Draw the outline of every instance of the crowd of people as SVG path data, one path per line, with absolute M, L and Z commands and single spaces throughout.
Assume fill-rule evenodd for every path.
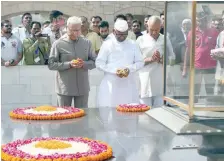
M 55 10 L 50 13 L 49 20 L 43 23 L 33 21 L 30 13 L 23 14 L 22 19 L 22 25 L 12 29 L 12 23 L 8 20 L 1 21 L 1 60 L 2 66 L 8 67 L 18 65 L 48 65 L 49 69 L 57 71 L 56 80 L 56 90 L 59 106 L 71 106 L 73 98 L 75 107 L 88 107 L 89 86 L 88 71 L 96 67 L 105 73 L 98 91 L 98 96 L 97 107 L 113 107 L 119 104 L 130 103 L 143 103 L 154 107 L 163 106 L 163 56 L 166 54 L 166 61 L 168 65 L 180 64 L 183 78 L 188 74 L 190 48 L 192 34 L 191 23 L 191 19 L 183 19 L 182 24 L 177 30 L 167 31 L 167 37 L 164 36 L 164 24 L 165 18 L 162 12 L 160 16 L 150 15 L 146 15 L 144 21 L 145 30 L 141 31 L 142 23 L 129 13 L 124 15 L 120 14 L 114 17 L 114 25 L 112 33 L 109 32 L 109 23 L 98 16 L 91 17 L 89 21 L 85 16 L 78 17 L 74 16 L 68 18 L 66 23 L 62 12 Z M 206 90 L 207 94 L 213 95 L 215 83 L 219 84 L 219 92 L 224 93 L 222 79 L 223 79 L 224 55 L 223 57 L 224 39 L 223 22 L 219 19 L 214 19 L 210 22 L 207 14 L 203 12 L 198 12 L 197 17 L 195 60 L 195 68 L 196 78 L 195 95 L 198 95 L 201 87 L 202 78 L 206 83 Z M 138 89 L 135 77 L 138 72 L 140 84 L 140 89 Z M 214 79 L 215 73 L 217 78 L 218 82 Z M 166 39 L 166 46 L 163 39 Z M 166 53 L 164 53 L 165 46 L 166 48 Z M 222 15 L 224 19 L 224 11 Z M 218 48 L 218 50 L 212 49 Z
M 53 9 L 49 16 L 49 21 L 42 22 L 38 22 L 33 19 L 31 13 L 24 13 L 21 20 L 22 24 L 17 27 L 13 26 L 9 20 L 3 20 L 1 23 L 1 29 L 2 37 L 9 39 L 12 43 L 16 44 L 16 50 L 14 46 L 11 50 L 9 45 L 7 48 L 7 41 L 2 42 L 2 48 L 5 52 L 2 51 L 2 62 L 1 60 L 3 66 L 28 65 L 46 65 L 49 57 L 51 47 L 55 41 L 61 37 L 66 33 L 66 21 L 64 17 L 62 12 Z M 86 38 L 91 41 L 93 50 L 97 55 L 103 42 L 108 39 L 113 34 L 108 30 L 110 29 L 108 21 L 103 21 L 100 16 L 92 16 L 89 21 L 88 18 L 84 16 L 81 16 L 82 23 L 81 32 L 80 36 Z M 120 18 L 127 20 L 129 29 L 128 32 L 128 38 L 135 40 L 140 36 L 146 32 L 146 30 L 141 32 L 142 24 L 140 20 L 134 19 L 134 16 L 129 13 L 125 15 L 120 14 L 115 17 L 114 22 Z M 147 20 L 152 15 L 147 15 L 144 20 L 145 22 L 144 26 L 146 26 Z M 163 34 L 163 25 L 161 28 L 161 34 Z M 164 18 L 163 12 L 160 16 Z M 38 44 L 39 49 L 35 50 Z

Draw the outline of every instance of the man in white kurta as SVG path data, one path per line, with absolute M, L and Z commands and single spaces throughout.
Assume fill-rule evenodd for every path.
M 157 16 L 153 16 L 149 18 L 148 23 L 148 33 L 141 36 L 136 41 L 139 46 L 143 56 L 145 64 L 144 68 L 143 68 L 139 71 L 140 85 L 140 102 L 148 105 L 152 107 L 158 107 L 163 105 L 163 67 L 162 61 L 164 53 L 164 35 L 160 34 L 160 30 L 161 22 L 160 18 Z M 168 50 L 169 54 L 174 55 L 171 44 L 172 43 L 168 42 Z M 168 37 L 166 41 L 169 41 Z
M 224 78 L 224 29 L 219 35 L 217 39 L 216 48 L 215 50 L 211 51 L 211 55 L 213 58 L 213 59 L 217 60 L 216 75 L 215 74 L 216 82 L 216 86 L 217 86 L 215 90 L 215 94 L 218 95 L 223 95 L 224 93 L 224 80 L 223 82 Z M 219 55 L 219 57 L 216 57 L 216 55 Z M 213 54 L 214 52 L 215 54 L 215 55 Z
M 114 36 L 103 43 L 95 63 L 96 63 L 96 67 L 100 70 L 104 72 L 104 76 L 101 83 L 98 91 L 97 104 L 98 107 L 115 107 L 120 104 L 139 103 L 139 96 L 136 81 L 136 74 L 135 76 L 136 71 L 143 67 L 144 63 L 142 55 L 137 45 L 133 40 L 127 39 L 128 33 L 128 23 L 124 20 L 117 20 L 115 23 L 113 32 Z M 118 69 L 127 69 L 128 73 L 128 77 L 121 77 L 118 73 Z

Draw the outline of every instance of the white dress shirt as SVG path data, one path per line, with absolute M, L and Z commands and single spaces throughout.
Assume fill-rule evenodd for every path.
M 25 27 L 21 26 L 17 27 L 12 30 L 13 35 L 20 39 L 23 44 L 23 40 L 30 37 L 30 34 Z
M 42 30 L 42 34 L 48 34 L 48 36 L 50 37 L 50 41 L 52 45 L 56 40 L 57 40 L 55 36 L 55 31 L 54 33 L 51 29 L 51 24 Z M 66 29 L 64 27 L 64 29 L 59 31 L 60 37 L 64 35 L 66 33 Z

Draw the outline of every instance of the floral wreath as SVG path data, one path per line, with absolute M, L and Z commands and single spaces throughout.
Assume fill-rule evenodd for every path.
M 143 104 L 120 104 L 122 105 L 118 105 L 116 108 L 117 111 L 124 112 L 141 112 L 148 111 L 150 108 L 150 106 Z
M 41 106 L 37 107 L 32 107 L 18 108 L 14 110 L 9 113 L 9 116 L 14 119 L 31 120 L 60 120 L 76 118 L 84 116 L 85 114 L 84 110 L 72 107 L 63 107 L 45 106 Z M 60 109 L 63 109 L 63 112 L 56 112 L 56 111 Z M 29 111 L 34 111 L 37 113 L 32 113 Z M 41 112 L 45 112 L 46 113 L 41 113 Z M 28 111 L 30 112 L 27 112 Z M 54 112 L 55 111 L 55 114 Z M 51 113 L 53 114 L 50 114 Z
M 55 137 L 49 137 L 47 138 L 34 138 L 26 140 L 17 140 L 13 142 L 3 145 L 1 149 L 1 159 L 4 161 L 14 160 L 19 161 L 25 160 L 34 161 L 60 161 L 64 160 L 69 161 L 102 161 L 111 158 L 113 154 L 112 149 L 110 146 L 103 142 L 94 140 L 88 138 L 76 137 L 65 138 Z M 71 148 L 76 147 L 71 144 L 74 143 L 80 143 L 88 147 L 86 151 L 82 149 L 82 152 L 80 152 L 72 153 L 73 149 Z M 35 149 L 39 150 L 39 149 L 43 150 L 41 155 L 39 152 L 34 155 L 34 151 L 30 150 L 30 148 L 29 148 L 25 150 L 21 148 L 26 146 L 30 146 Z M 69 153 L 65 153 L 61 151 L 64 149 L 68 151 L 69 151 Z M 49 151 L 48 153 L 43 153 L 44 150 Z M 29 149 L 32 154 L 28 153 Z M 70 149 L 71 150 L 67 150 L 67 148 Z M 51 150 L 51 154 L 49 153 Z

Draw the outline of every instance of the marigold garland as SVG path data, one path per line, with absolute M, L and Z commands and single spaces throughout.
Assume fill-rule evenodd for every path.
M 135 105 L 123 104 L 122 105 L 118 105 L 116 108 L 117 111 L 122 112 L 144 112 L 150 110 L 151 107 L 144 104 Z
M 60 120 L 76 118 L 84 116 L 85 114 L 84 110 L 72 107 L 60 107 L 66 110 L 66 112 L 57 113 L 53 114 L 40 114 L 26 113 L 23 111 L 32 109 L 35 111 L 40 112 L 40 109 L 43 109 L 41 110 L 47 112 L 56 111 L 53 109 L 57 108 L 55 109 L 60 108 L 58 107 L 51 107 L 53 108 L 46 107 L 46 111 L 42 106 L 40 107 L 34 107 L 18 108 L 14 110 L 9 113 L 9 116 L 14 119 L 31 120 Z
M 71 147 L 72 147 L 72 145 L 67 143 L 61 142 L 57 140 L 43 140 L 45 141 L 40 141 L 36 144 L 35 145 L 36 148 L 40 148 L 51 149 L 65 149 Z
M 111 158 L 113 154 L 112 148 L 107 144 L 103 142 L 94 140 L 87 138 L 76 137 L 70 138 L 60 138 L 54 137 L 50 138 L 37 138 L 25 140 L 18 140 L 1 146 L 1 159 L 4 161 L 103 161 Z M 71 141 L 75 141 L 84 143 L 91 147 L 89 151 L 88 152 L 73 154 L 60 154 L 44 155 L 40 155 L 34 156 L 19 150 L 17 147 L 22 145 L 31 143 L 34 141 L 41 141 L 44 140 L 54 140 Z
M 79 118 L 73 119 L 56 120 L 27 120 L 17 119 L 11 118 L 11 121 L 14 123 L 30 124 L 42 124 L 40 125 L 47 124 L 45 125 L 52 124 L 50 125 L 55 124 L 67 124 L 76 123 L 80 121 L 81 120 L 83 119 L 80 117 Z
M 55 107 L 50 106 L 46 105 L 48 106 L 40 106 L 33 109 L 36 111 L 55 111 L 58 109 Z

